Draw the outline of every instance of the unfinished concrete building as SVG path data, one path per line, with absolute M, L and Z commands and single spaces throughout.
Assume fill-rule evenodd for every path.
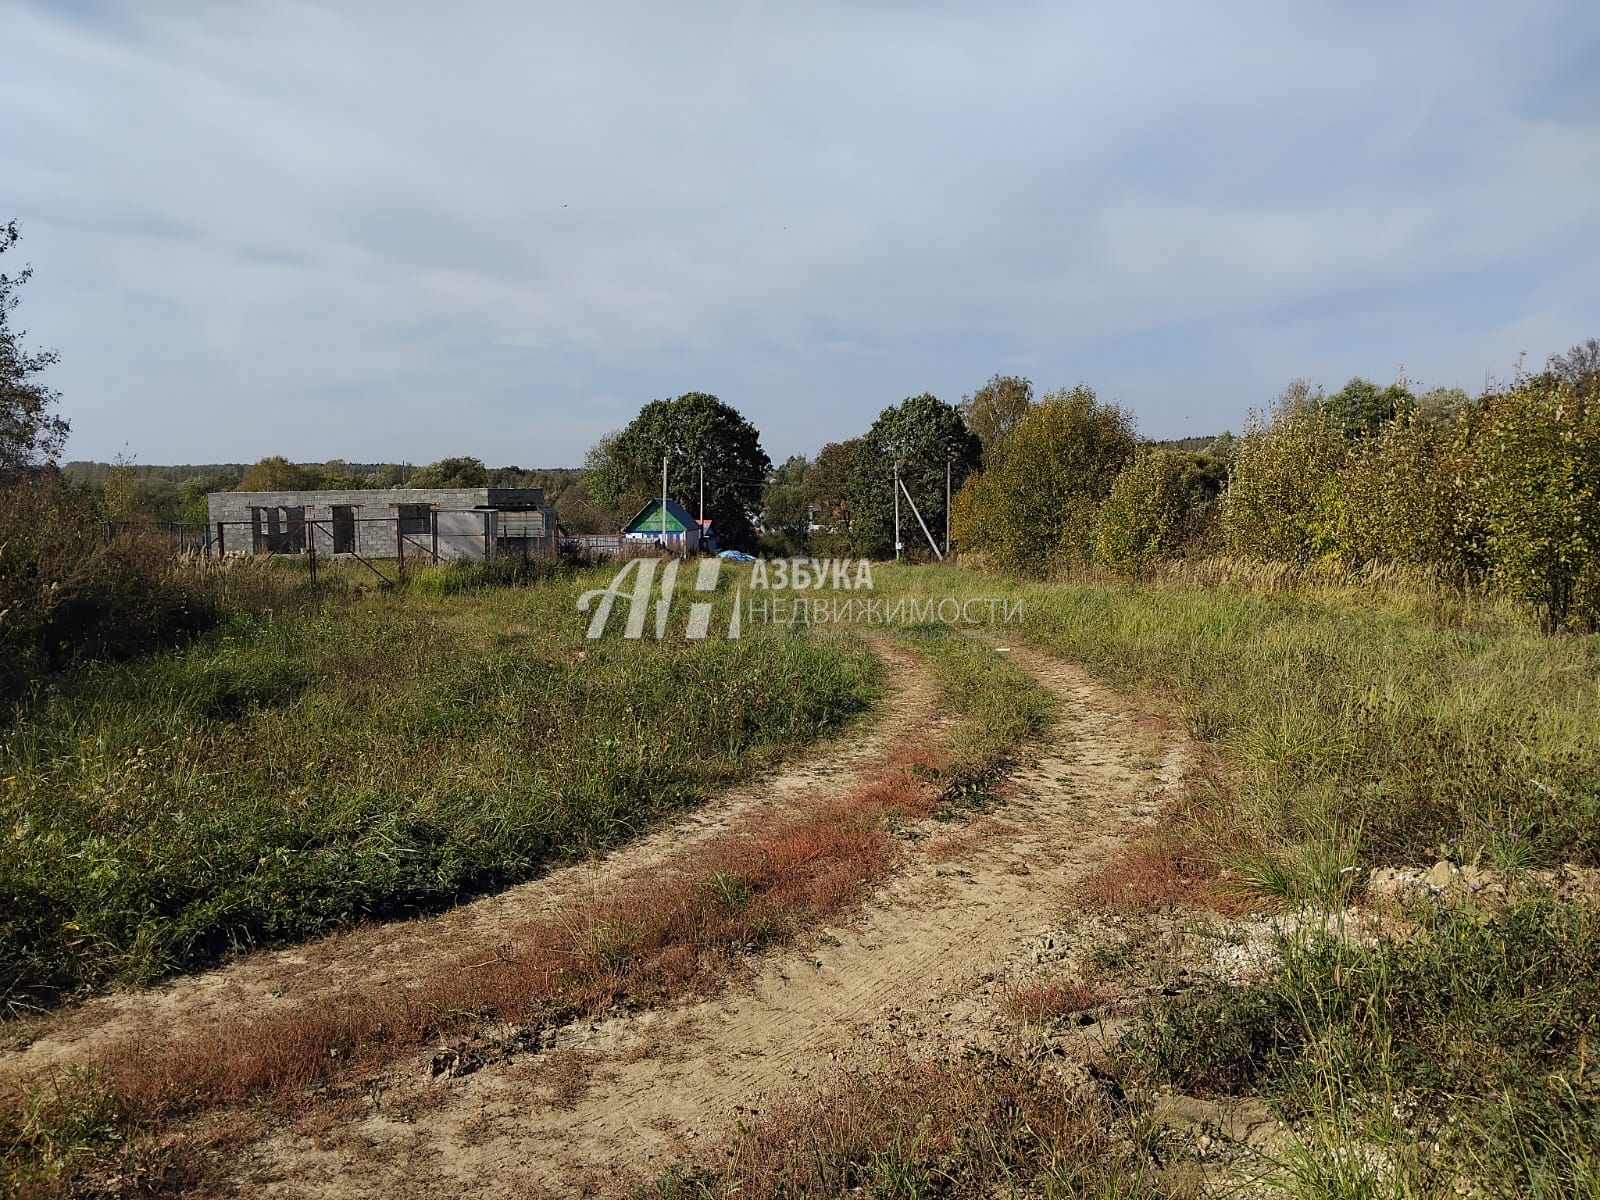
M 220 492 L 208 495 L 211 551 L 226 554 L 302 554 L 314 547 L 316 555 L 353 555 L 369 559 L 482 560 L 500 557 L 542 557 L 558 552 L 557 512 L 545 503 L 543 488 L 473 488 Z

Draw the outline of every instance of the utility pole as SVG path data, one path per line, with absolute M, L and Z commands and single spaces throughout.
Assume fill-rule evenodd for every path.
M 668 455 L 664 453 L 662 471 L 661 520 L 661 540 L 663 551 L 667 546 L 667 499 L 668 477 Z
M 946 475 L 946 502 L 945 521 L 944 554 L 948 557 L 950 549 L 951 497 L 951 487 L 952 465 L 949 457 L 947 454 Z
M 698 512 L 697 517 L 699 521 L 704 521 L 704 469 L 702 464 L 699 468 L 699 493 Z
M 900 487 L 899 464 L 897 460 L 894 466 L 894 541 L 895 557 L 898 562 L 901 552 L 900 517 Z

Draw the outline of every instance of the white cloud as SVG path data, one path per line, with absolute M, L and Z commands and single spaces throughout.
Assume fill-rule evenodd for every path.
M 1470 384 L 1506 351 L 1484 337 L 1567 337 L 1595 300 L 1572 256 L 1596 244 L 1600 138 L 1574 64 L 1598 21 L 1584 4 L 1354 10 L 1344 6 L 1010 6 L 988 11 L 900 5 L 459 5 L 281 4 L 93 9 L 72 19 L 35 6 L 8 17 L 0 80 L 0 173 L 39 272 L 25 306 L 39 339 L 58 346 L 74 454 L 106 456 L 126 441 L 146 461 L 260 455 L 428 458 L 454 450 L 521 462 L 577 462 L 596 431 L 620 425 L 635 403 L 695 385 L 719 390 L 769 432 L 775 456 L 857 431 L 880 405 L 927 386 L 953 397 L 1009 362 L 1034 362 L 1046 388 L 1084 376 L 1137 402 L 1148 430 L 1200 419 L 1226 425 L 1298 370 L 1382 373 L 1396 358 L 1426 360 Z M 444 404 L 454 416 L 445 446 L 427 424 Z M 1361 306 L 1387 314 L 1381 337 L 1361 317 Z M 1447 299 L 1454 328 L 1429 309 Z

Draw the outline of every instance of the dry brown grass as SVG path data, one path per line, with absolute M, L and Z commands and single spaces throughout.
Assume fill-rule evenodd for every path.
M 996 997 L 997 1007 L 1014 1019 L 1033 1024 L 1038 1024 L 1096 1007 L 1103 999 L 1102 990 L 1093 984 L 1078 980 L 1046 978 L 1018 981 L 1002 989 Z
M 1074 888 L 1074 899 L 1083 906 L 1101 911 L 1137 915 L 1147 915 L 1178 907 L 1233 912 L 1240 900 L 1226 888 L 1220 866 L 1206 850 L 1176 841 L 1169 829 L 1159 828 L 1099 864 Z
M 1234 837 L 1231 820 L 1224 808 L 1229 802 L 1229 787 L 1215 758 L 1206 747 L 1191 742 L 1185 773 L 1184 794 L 1165 803 L 1153 826 L 1100 863 L 1077 883 L 1071 897 L 1082 907 L 1105 912 L 1144 916 L 1180 908 L 1208 911 L 1227 916 L 1239 915 L 1253 907 L 1221 863 L 1225 844 Z M 1146 717 L 1150 730 L 1159 732 L 1171 727 L 1164 717 Z
M 354 1079 L 378 1069 L 397 1052 L 472 1033 L 490 1020 L 538 1026 L 623 1007 L 647 1006 L 716 989 L 750 955 L 856 903 L 889 872 L 898 852 L 892 825 L 931 813 L 939 797 L 941 757 L 927 747 L 914 745 L 847 795 L 824 799 L 791 816 L 733 830 L 696 849 L 681 862 L 629 877 L 612 892 L 522 925 L 502 945 L 466 947 L 452 960 L 432 965 L 407 991 L 359 991 L 251 1020 L 222 1019 L 166 1037 L 155 1031 L 109 1047 L 95 1064 L 95 1089 L 143 1132 L 141 1140 L 170 1139 L 174 1128 L 209 1111 L 262 1102 L 279 1111 L 349 1095 Z M 1 1103 L 23 1104 L 20 1093 Z
M 1121 1155 L 1103 1097 L 1092 1087 L 1068 1088 L 1039 1062 L 916 1061 L 900 1054 L 879 1071 L 846 1073 L 830 1091 L 809 1101 L 772 1108 L 730 1142 L 636 1195 L 665 1197 L 714 1196 L 738 1200 L 776 1200 L 780 1197 L 851 1195 L 978 1197 L 1015 1194 L 1020 1186 L 1027 1194 L 1092 1195 L 1118 1178 Z

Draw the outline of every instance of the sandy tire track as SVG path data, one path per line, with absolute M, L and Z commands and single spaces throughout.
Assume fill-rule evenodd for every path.
M 1040 748 L 1010 775 L 1005 804 L 958 834 L 964 857 L 916 853 L 854 920 L 820 932 L 814 942 L 767 958 L 750 985 L 707 1001 L 569 1026 L 555 1032 L 553 1047 L 452 1080 L 432 1080 L 421 1056 L 396 1066 L 362 1117 L 316 1136 L 281 1130 L 243 1155 L 233 1185 L 238 1194 L 282 1196 L 562 1196 L 609 1192 L 630 1175 L 649 1175 L 773 1102 L 805 1094 L 838 1067 L 915 1039 L 947 1040 L 967 996 L 1026 951 L 1031 937 L 1061 916 L 1065 889 L 1150 820 L 1183 777 L 1188 746 L 1179 733 L 1161 732 L 1076 666 L 1017 646 L 1010 656 L 1060 699 L 1062 714 Z
M 885 697 L 877 709 L 846 734 L 826 742 L 793 764 L 782 764 L 617 849 L 437 915 L 360 926 L 285 949 L 253 952 L 213 969 L 144 989 L 101 995 L 6 1032 L 25 1044 L 0 1051 L 0 1083 L 92 1059 L 96 1049 L 123 1039 L 175 1036 L 215 1021 L 281 1011 L 345 993 L 404 989 L 433 965 L 453 963 L 464 949 L 479 944 L 492 951 L 516 926 L 613 887 L 628 876 L 657 867 L 746 820 L 804 805 L 808 797 L 838 794 L 875 769 L 891 750 L 915 732 L 937 728 L 941 721 L 937 705 L 938 688 L 913 654 L 876 639 L 872 645 L 886 662 Z

